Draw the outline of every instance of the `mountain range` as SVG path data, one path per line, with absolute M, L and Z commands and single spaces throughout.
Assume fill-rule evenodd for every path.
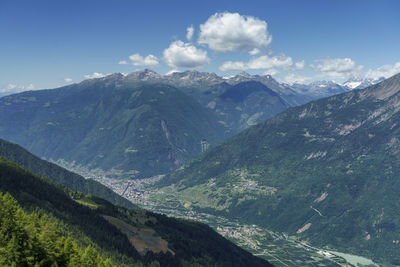
M 154 199 L 162 199 L 162 205 L 220 216 L 289 235 L 317 247 L 366 256 L 383 265 L 395 266 L 400 264 L 398 207 L 397 202 L 399 164 L 400 74 L 363 89 L 366 85 L 377 81 L 350 80 L 342 85 L 328 81 L 315 82 L 307 85 L 277 83 L 271 76 L 254 76 L 244 73 L 229 78 L 195 71 L 160 75 L 148 69 L 127 75 L 115 74 L 55 89 L 25 92 L 0 98 L 0 137 L 17 143 L 42 157 L 105 177 L 141 178 L 171 172 L 158 183 Z M 64 228 L 58 231 L 67 231 L 78 246 L 92 245 L 97 253 L 120 264 L 160 262 L 164 265 L 210 264 L 217 261 L 220 265 L 266 264 L 244 252 L 203 226 L 143 211 L 99 184 L 44 161 L 15 145 L 0 139 L 0 155 L 17 163 L 0 158 L 1 191 L 10 193 L 27 213 L 38 208 Z M 155 248 L 148 257 L 142 247 L 132 244 L 135 234 L 144 238 L 150 231 L 160 244 L 170 244 L 161 254 Z M 48 177 L 66 187 L 56 185 L 35 175 Z M 1 195 L 2 201 L 13 202 L 9 197 Z M 117 207 L 107 201 L 126 207 Z
M 100 174 L 117 177 L 121 174 L 132 177 L 149 176 L 170 171 L 201 152 L 201 140 L 213 145 L 224 139 L 226 130 L 215 114 L 179 90 L 168 85 L 146 85 L 131 87 L 124 83 L 123 76 L 115 74 L 105 78 L 85 81 L 79 84 L 52 90 L 27 92 L 0 98 L 0 135 L 5 139 L 19 144 L 36 154 L 48 159 L 63 160 L 71 163 L 76 162 L 90 169 L 101 169 Z
M 377 79 L 365 79 L 353 77 L 343 83 L 339 83 L 334 81 L 316 81 L 309 84 L 303 84 L 297 83 L 289 84 L 277 81 L 270 75 L 253 75 L 243 72 L 233 76 L 223 77 L 219 76 L 214 73 L 201 72 L 197 71 L 174 72 L 166 75 L 161 75 L 149 69 L 134 72 L 125 76 L 134 83 L 140 82 L 161 83 L 169 84 L 178 88 L 190 88 L 202 91 L 206 91 L 212 87 L 224 83 L 231 85 L 236 85 L 243 82 L 255 81 L 263 84 L 278 94 L 292 106 L 303 104 L 309 101 L 339 93 L 346 92 L 355 89 L 361 89 L 375 84 L 383 80 L 383 78 Z
M 209 147 L 214 145 L 250 126 L 263 121 L 291 107 L 318 98 L 350 90 L 349 88 L 332 83 L 315 83 L 308 86 L 280 84 L 269 75 L 260 76 L 243 73 L 227 79 L 211 73 L 191 71 L 161 75 L 147 69 L 126 75 L 114 74 L 102 78 L 86 80 L 80 83 L 49 90 L 29 91 L 0 98 L 0 137 L 18 144 L 41 157 L 58 163 L 73 169 L 90 171 L 99 176 L 141 178 L 167 173 L 177 168 Z
M 385 266 L 396 266 L 400 264 L 400 230 L 398 193 L 400 189 L 399 177 L 400 169 L 400 73 L 386 80 L 370 87 L 324 98 L 301 106 L 291 108 L 268 120 L 247 129 L 202 154 L 165 178 L 159 185 L 159 194 L 176 206 L 201 212 L 211 213 L 285 233 L 309 242 L 313 245 L 328 249 L 370 257 Z

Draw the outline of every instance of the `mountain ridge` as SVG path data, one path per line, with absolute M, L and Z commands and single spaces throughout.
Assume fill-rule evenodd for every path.
M 147 69 L 124 76 L 118 73 L 51 90 L 31 91 L 0 98 L 0 137 L 19 144 L 41 157 L 82 171 L 83 176 L 86 170 L 98 176 L 141 178 L 164 174 L 178 168 L 185 162 L 202 152 L 204 147 L 211 146 L 240 131 L 265 120 L 285 110 L 291 106 L 296 106 L 314 99 L 346 91 L 347 89 L 331 82 L 315 83 L 309 86 L 301 85 L 291 86 L 279 83 L 269 75 L 253 75 L 242 73 L 230 78 L 224 78 L 212 73 L 195 71 L 177 72 L 167 75 L 161 75 L 151 70 Z M 203 141 L 208 144 L 202 147 Z
M 100 175 L 106 174 L 111 176 L 128 175 L 132 177 L 157 175 L 178 167 L 185 161 L 201 152 L 201 141 L 205 139 L 209 144 L 215 144 L 225 136 L 225 129 L 213 112 L 202 106 L 193 99 L 170 85 L 141 85 L 133 87 L 121 81 L 121 75 L 111 75 L 100 79 L 88 80 L 76 86 L 52 90 L 17 94 L 0 99 L 0 105 L 4 111 L 0 119 L 0 136 L 25 147 L 32 152 L 42 157 L 56 161 L 61 159 L 94 169 L 101 169 Z
M 399 250 L 396 240 L 400 238 L 400 224 L 395 215 L 398 208 L 396 198 L 400 185 L 396 178 L 399 171 L 400 153 L 399 129 L 400 109 L 400 73 L 376 85 L 360 90 L 356 90 L 322 99 L 297 107 L 293 107 L 264 122 L 249 128 L 196 158 L 183 168 L 169 175 L 160 182 L 160 186 L 186 198 L 181 199 L 171 193 L 163 198 L 171 198 L 182 206 L 186 203 L 196 210 L 210 212 L 264 226 L 270 229 L 287 233 L 309 241 L 317 246 L 325 246 L 371 257 L 376 261 L 392 266 L 400 263 Z M 186 192 L 197 192 L 196 196 L 190 197 Z M 205 198 L 212 200 L 204 203 Z
M 119 205 L 128 208 L 136 207 L 131 202 L 115 193 L 111 190 L 103 185 L 91 179 L 86 179 L 59 166 L 41 159 L 17 145 L 0 139 L 0 156 L 1 156 L 10 160 L 29 170 L 37 176 L 47 177 L 57 184 L 61 184 L 73 191 L 79 191 L 85 194 L 89 194 L 106 199 L 115 205 Z

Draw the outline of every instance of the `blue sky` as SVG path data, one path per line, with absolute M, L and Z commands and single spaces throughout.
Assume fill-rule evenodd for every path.
M 215 72 L 220 75 L 231 75 L 244 71 L 254 74 L 271 74 L 280 81 L 309 83 L 314 80 L 325 79 L 344 81 L 352 76 L 374 78 L 390 76 L 400 71 L 400 1 L 337 0 L 271 1 L 104 1 L 63 1 L 59 0 L 45 1 L 38 0 L 34 1 L 2 0 L 0 4 L 0 93 L 43 88 L 52 88 L 83 80 L 87 77 L 94 77 L 116 72 L 129 73 L 138 69 L 150 68 L 162 74 L 175 70 L 196 69 L 202 71 Z M 193 30 L 191 40 L 187 38 L 187 29 L 191 25 Z

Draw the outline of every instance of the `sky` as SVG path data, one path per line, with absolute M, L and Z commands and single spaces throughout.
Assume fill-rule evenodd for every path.
M 210 1 L 206 0 L 198 1 L 148 1 L 34 0 L 0 0 L 0 94 L 58 87 L 117 72 L 126 73 L 148 68 L 162 74 L 175 71 L 196 70 L 216 73 L 222 76 L 229 76 L 245 71 L 251 74 L 270 74 L 279 81 L 290 83 L 307 83 L 317 80 L 331 80 L 343 82 L 352 77 L 373 79 L 392 76 L 400 71 L 400 1 L 379 0 L 316 0 Z

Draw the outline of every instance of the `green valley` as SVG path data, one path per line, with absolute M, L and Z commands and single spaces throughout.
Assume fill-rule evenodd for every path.
M 202 1 L 50 0 L 0 0 L 0 267 L 262 267 L 400 267 L 400 33 L 400 0 L 361 1 L 335 0 Z
M 254 224 L 279 232 L 285 232 L 320 247 L 328 246 L 332 249 L 365 256 L 387 265 L 396 265 L 400 259 L 398 241 L 400 237 L 397 230 L 400 225 L 395 215 L 398 208 L 397 193 L 400 189 L 397 178 L 399 173 L 398 134 L 400 74 L 369 88 L 330 97 L 288 110 L 269 120 L 248 129 L 201 155 L 159 182 L 160 192 L 153 197 L 166 199 L 183 208 L 189 208 L 237 220 L 243 223 Z
M 0 231 L 3 236 L 0 246 L 0 250 L 8 253 L 0 254 L 0 261 L 5 264 L 35 266 L 35 264 L 58 264 L 62 266 L 96 266 L 157 266 L 207 266 L 211 264 L 217 266 L 241 266 L 249 264 L 253 266 L 270 266 L 267 262 L 246 252 L 216 233 L 206 225 L 185 220 L 170 218 L 138 208 L 130 209 L 115 206 L 105 200 L 78 192 L 73 192 L 44 178 L 38 177 L 10 161 L 0 157 L 0 191 L 6 194 L 0 196 L 1 212 L 5 212 L 0 219 Z

